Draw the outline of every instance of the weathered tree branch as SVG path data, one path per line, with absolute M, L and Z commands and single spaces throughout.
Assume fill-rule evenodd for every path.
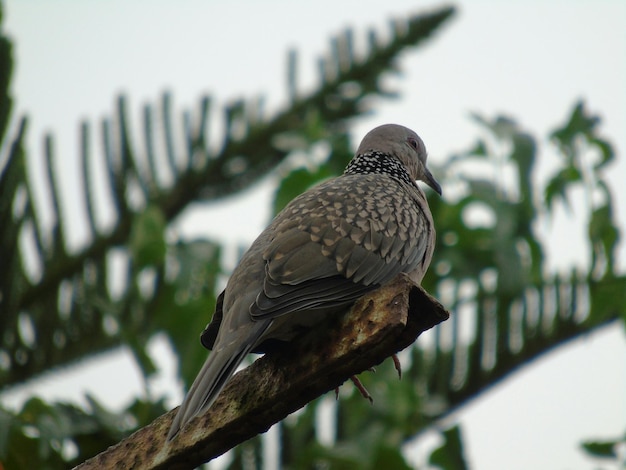
M 170 442 L 165 441 L 175 410 L 171 411 L 116 445 L 78 466 L 80 470 L 97 469 L 191 469 L 224 453 L 238 444 L 260 433 L 317 397 L 339 386 L 350 377 L 379 364 L 391 355 L 411 345 L 421 333 L 447 319 L 449 314 L 440 303 L 419 287 L 412 284 L 407 276 L 401 275 L 388 285 L 360 299 L 349 313 L 306 335 L 300 341 L 288 345 L 279 353 L 267 354 L 234 376 L 208 411 L 194 420 Z

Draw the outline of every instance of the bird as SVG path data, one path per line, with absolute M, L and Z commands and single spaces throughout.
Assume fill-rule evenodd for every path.
M 435 245 L 435 227 L 425 194 L 416 181 L 422 181 L 441 196 L 441 187 L 427 167 L 427 152 L 422 139 L 409 128 L 396 124 L 384 124 L 373 129 L 365 135 L 343 174 L 318 184 L 295 198 L 278 214 L 244 254 L 217 300 L 215 313 L 201 336 L 202 345 L 211 351 L 175 415 L 168 434 L 168 441 L 172 440 L 189 421 L 209 408 L 246 355 L 250 353 L 266 353 L 277 349 L 281 343 L 297 340 L 298 335 L 312 329 L 326 317 L 344 312 L 361 296 L 389 282 L 400 273 L 406 273 L 414 283 L 420 284 L 429 266 Z

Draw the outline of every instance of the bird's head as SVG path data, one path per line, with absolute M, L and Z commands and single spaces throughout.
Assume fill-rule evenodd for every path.
M 363 139 L 356 153 L 357 155 L 364 154 L 371 151 L 377 151 L 383 153 L 399 160 L 406 169 L 412 180 L 420 180 L 424 182 L 440 195 L 442 194 L 441 187 L 426 166 L 427 160 L 427 152 L 424 144 L 421 138 L 412 130 L 403 126 L 395 124 L 386 124 L 375 128 L 368 133 Z

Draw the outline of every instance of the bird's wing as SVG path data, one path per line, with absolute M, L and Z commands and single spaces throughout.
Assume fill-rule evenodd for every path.
M 265 263 L 265 277 L 263 288 L 250 310 L 253 319 L 272 318 L 296 311 L 320 308 L 337 307 L 350 304 L 365 293 L 387 282 L 401 272 L 411 272 L 423 261 L 432 230 L 414 188 L 382 175 L 361 175 L 357 177 L 344 176 L 321 185 L 291 202 L 270 227 L 273 237 L 263 252 Z

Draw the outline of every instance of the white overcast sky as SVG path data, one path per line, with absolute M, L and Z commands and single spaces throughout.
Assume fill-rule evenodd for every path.
M 54 132 L 66 199 L 72 202 L 77 174 L 78 121 L 86 118 L 97 124 L 102 117 L 110 115 L 119 92 L 128 95 L 134 117 L 145 102 L 156 103 L 163 91 L 172 90 L 179 110 L 195 106 L 201 94 L 210 93 L 219 107 L 234 98 L 265 95 L 270 113 L 285 103 L 285 59 L 288 48 L 300 50 L 300 79 L 304 92 L 316 83 L 316 57 L 328 50 L 328 39 L 347 26 L 354 27 L 358 46 L 367 28 L 386 29 L 389 18 L 441 5 L 431 1 L 328 1 L 306 2 L 237 0 L 230 2 L 191 0 L 174 1 L 151 0 L 5 0 L 5 28 L 14 40 L 16 68 L 12 84 L 16 113 L 29 115 L 29 159 L 41 161 L 43 132 Z M 404 75 L 392 81 L 402 93 L 401 100 L 380 102 L 375 114 L 354 122 L 356 140 L 371 127 L 387 122 L 398 122 L 416 130 L 424 138 L 433 163 L 468 146 L 479 132 L 467 115 L 474 110 L 490 118 L 504 111 L 534 135 L 543 136 L 564 120 L 576 99 L 583 98 L 590 109 L 602 115 L 604 133 L 617 146 L 619 163 L 612 166 L 609 179 L 616 194 L 618 216 L 623 231 L 626 218 L 626 159 L 626 1 L 460 1 L 457 17 L 417 52 L 406 53 L 400 63 Z M 577 445 L 585 438 L 613 438 L 626 432 L 626 343 L 622 325 L 614 325 L 562 348 L 517 373 L 452 418 L 462 424 L 469 461 L 475 469 L 592 469 L 598 466 L 582 454 Z M 53 399 L 78 399 L 88 390 L 106 403 L 117 406 L 142 388 L 129 354 L 118 352 L 58 378 L 48 377 L 36 392 Z M 218 206 L 194 211 L 180 227 L 180 234 L 208 236 L 249 244 L 267 222 L 271 189 L 266 183 Z M 548 266 L 553 270 L 567 270 L 571 265 L 586 266 L 589 260 L 582 242 L 585 229 L 562 210 L 552 225 L 540 228 L 549 240 Z M 181 399 L 180 390 L 174 386 L 171 360 L 163 343 L 154 342 L 166 369 L 158 386 L 172 394 L 172 407 Z M 545 178 L 556 157 L 544 140 L 537 178 Z M 78 225 L 70 241 L 77 247 L 84 241 L 84 233 Z M 8 396 L 7 403 L 20 403 L 25 391 Z M 626 264 L 624 246 L 619 250 L 622 270 Z M 110 376 L 125 377 L 110 387 Z

